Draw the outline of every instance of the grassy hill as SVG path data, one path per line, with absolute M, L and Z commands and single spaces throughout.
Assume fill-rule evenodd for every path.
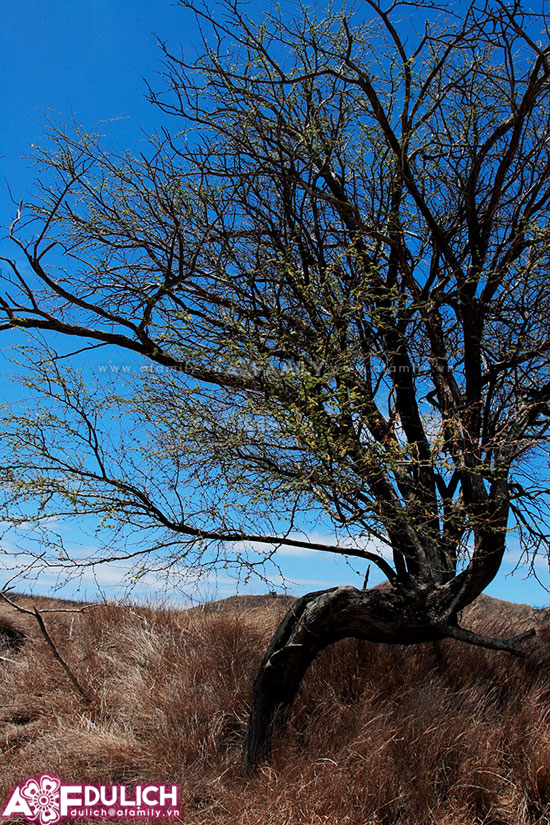
M 32 619 L 0 604 L 0 722 L 0 801 L 2 805 L 16 783 L 44 771 L 58 775 L 66 782 L 125 783 L 152 781 L 180 784 L 183 800 L 181 821 L 187 825 L 404 825 L 517 825 L 550 823 L 550 612 L 483 597 L 465 612 L 464 625 L 482 632 L 513 635 L 536 623 L 538 631 L 529 663 L 451 642 L 408 648 L 347 641 L 325 651 L 307 675 L 295 705 L 288 734 L 277 743 L 272 764 L 250 778 L 242 769 L 240 756 L 254 675 L 273 630 L 292 600 L 280 596 L 233 598 L 200 608 L 183 611 L 104 604 L 79 612 L 43 613 L 58 649 L 93 700 L 89 706 L 75 693 Z M 41 609 L 68 608 L 67 603 L 18 596 L 19 603 Z M 10 633 L 2 634 L 2 625 L 26 633 L 27 641 L 19 648 Z

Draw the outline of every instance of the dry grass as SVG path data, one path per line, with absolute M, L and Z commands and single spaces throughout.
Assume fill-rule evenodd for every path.
M 377 646 L 348 640 L 324 652 L 307 675 L 294 709 L 288 734 L 276 746 L 272 765 L 250 779 L 241 769 L 240 756 L 253 678 L 271 633 L 285 607 L 275 599 L 241 608 L 231 602 L 221 610 L 172 611 L 102 605 L 80 614 L 47 614 L 47 623 L 61 651 L 82 684 L 95 693 L 96 705 L 88 709 L 72 690 L 30 617 L 12 616 L 8 607 L 0 607 L 0 619 L 28 632 L 30 639 L 21 650 L 0 649 L 0 802 L 17 782 L 44 771 L 60 775 L 65 782 L 122 783 L 157 781 L 180 784 L 183 800 L 181 821 L 188 825 L 429 825 L 521 825 L 550 822 L 550 690 L 546 632 L 539 634 L 536 664 L 526 666 L 506 656 L 449 643 L 411 648 Z M 498 607 L 487 600 L 470 612 L 468 625 L 517 632 L 533 619 L 533 612 Z

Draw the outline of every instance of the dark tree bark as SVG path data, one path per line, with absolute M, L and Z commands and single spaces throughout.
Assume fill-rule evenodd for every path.
M 399 590 L 387 586 L 366 591 L 346 586 L 306 594 L 292 606 L 274 634 L 254 683 L 253 700 L 249 721 L 245 749 L 245 764 L 252 769 L 270 757 L 274 732 L 283 728 L 303 677 L 316 656 L 326 647 L 345 638 L 353 638 L 374 642 L 404 645 L 438 641 L 444 638 L 453 638 L 492 649 L 503 650 L 522 656 L 518 643 L 536 634 L 532 629 L 510 640 L 489 639 L 458 626 L 456 610 L 456 599 L 452 588 L 441 588 L 437 591 Z

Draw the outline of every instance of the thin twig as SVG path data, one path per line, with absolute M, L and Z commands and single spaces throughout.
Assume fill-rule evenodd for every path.
M 15 660 L 2 656 L 0 656 L 0 660 L 6 662 L 17 665 L 22 663 Z

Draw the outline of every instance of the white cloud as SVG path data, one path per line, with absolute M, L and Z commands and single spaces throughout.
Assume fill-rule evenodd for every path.
M 537 572 L 549 574 L 549 564 L 548 557 L 543 553 L 536 555 L 534 559 L 530 559 L 528 563 L 525 555 L 519 549 L 515 548 L 507 551 L 503 558 L 503 564 L 508 565 L 514 569 L 518 565 L 517 575 L 524 575 L 529 571 L 531 562 Z
M 311 532 L 292 533 L 287 536 L 289 539 L 333 546 L 338 546 L 344 555 L 346 549 L 356 549 L 375 554 L 387 560 L 392 560 L 392 550 L 382 542 L 371 537 L 360 537 L 338 536 L 334 533 L 324 533 L 320 531 L 309 531 Z M 325 556 L 327 552 L 306 547 L 297 547 L 281 544 L 277 551 L 277 556 L 303 558 Z M 233 544 L 234 551 L 242 548 L 262 556 L 274 546 L 259 542 L 248 542 Z

